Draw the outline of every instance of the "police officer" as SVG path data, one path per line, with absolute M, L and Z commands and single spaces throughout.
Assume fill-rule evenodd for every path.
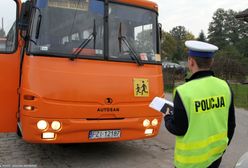
M 190 72 L 191 70 L 192 75 L 186 82 L 186 83 L 176 88 L 174 94 L 174 114 L 166 113 L 164 118 L 166 127 L 170 133 L 176 135 L 176 140 L 174 158 L 174 163 L 177 168 L 218 168 L 220 164 L 222 156 L 230 142 L 233 136 L 235 127 L 235 119 L 233 97 L 232 91 L 226 81 L 216 78 L 210 68 L 213 62 L 213 57 L 214 53 L 219 48 L 211 44 L 191 40 L 184 43 L 189 50 L 188 65 Z

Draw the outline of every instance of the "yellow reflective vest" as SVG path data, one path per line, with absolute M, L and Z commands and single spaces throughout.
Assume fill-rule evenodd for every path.
M 227 83 L 222 80 L 212 76 L 207 76 L 209 77 L 205 77 L 193 80 L 178 87 L 176 89 L 182 101 L 186 111 L 189 125 L 188 124 L 188 129 L 185 135 L 176 137 L 175 153 L 174 158 L 175 156 L 174 163 L 177 168 L 207 168 L 214 161 L 221 157 L 227 146 L 228 142 L 227 132 L 228 126 L 228 117 L 229 109 L 231 101 L 231 92 L 229 87 Z

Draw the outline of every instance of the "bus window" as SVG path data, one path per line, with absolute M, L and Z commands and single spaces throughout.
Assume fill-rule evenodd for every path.
M 81 40 L 79 38 L 79 34 L 78 33 L 74 33 L 73 35 L 72 33 L 71 40 L 76 40 L 74 41 L 79 40 Z
M 62 38 L 62 43 L 64 46 L 66 42 L 69 42 L 69 38 L 70 37 L 66 36 Z
M 16 47 L 16 34 L 17 36 L 16 29 L 16 23 L 15 25 L 16 18 L 16 14 L 17 8 L 16 2 L 12 0 L 13 1 L 0 1 L 0 17 L 1 21 L 0 28 L 0 53 L 9 53 L 14 52 L 14 51 Z
M 32 22 L 31 31 L 31 37 L 36 43 L 30 42 L 29 47 L 29 52 L 33 54 L 41 54 L 51 56 L 64 56 L 71 57 L 74 53 L 81 45 L 86 40 L 92 35 L 94 30 L 96 31 L 96 36 L 87 44 L 82 52 L 79 57 L 89 56 L 88 52 L 84 56 L 84 51 L 90 51 L 92 54 L 92 58 L 96 58 L 103 59 L 103 52 L 96 52 L 100 50 L 103 51 L 103 34 L 101 33 L 103 29 L 103 12 L 99 9 L 104 9 L 104 4 L 102 0 L 63 0 L 63 4 L 60 0 L 50 0 L 45 2 L 44 0 L 36 0 L 36 6 L 40 10 L 36 10 L 33 14 L 34 18 Z M 37 32 L 36 32 L 38 24 L 37 23 L 40 14 L 42 18 L 39 30 L 39 35 L 40 36 L 36 37 Z M 88 37 L 86 32 L 86 31 L 88 32 Z
M 134 27 L 134 37 L 136 44 L 137 49 L 138 51 L 142 51 L 142 49 L 146 49 L 147 53 L 148 52 L 153 50 L 153 24 L 146 24 L 148 25 L 137 26 L 139 27 Z
M 157 33 L 157 27 L 156 22 L 157 18 L 157 14 L 153 11 L 146 9 L 119 4 L 115 3 L 111 3 L 109 13 L 110 31 L 109 29 L 110 34 L 109 43 L 110 43 L 109 48 L 110 58 L 116 60 L 132 61 L 132 57 L 130 55 L 130 49 L 124 44 L 126 43 L 121 42 L 119 37 L 121 31 L 121 35 L 125 37 L 127 41 L 143 62 L 148 62 L 155 63 L 160 61 L 156 59 L 156 55 L 159 51 L 158 52 Z
M 8 35 L 7 33 L 6 42 L 6 52 L 13 52 L 15 50 L 16 44 L 16 24 L 15 22 L 9 31 Z

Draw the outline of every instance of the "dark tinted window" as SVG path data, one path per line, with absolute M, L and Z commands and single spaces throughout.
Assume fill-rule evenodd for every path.
M 37 54 L 46 54 L 67 55 L 72 56 L 88 40 L 89 41 L 82 50 L 79 55 L 79 57 L 92 56 L 103 58 L 103 27 L 104 6 L 103 1 L 95 0 L 50 0 L 45 3 L 44 0 L 38 0 L 36 5 L 40 10 L 35 10 L 34 15 L 31 32 L 30 52 Z M 39 17 L 42 17 L 39 28 L 37 28 L 39 25 Z M 95 37 L 93 33 L 95 29 Z
M 157 15 L 155 12 L 145 9 L 134 7 L 118 4 L 110 4 L 109 14 L 110 30 L 109 42 L 110 44 L 109 51 L 111 59 L 120 60 L 132 60 L 132 56 L 130 56 L 130 50 L 124 42 L 119 40 L 120 35 L 123 36 L 143 62 L 152 62 L 161 61 L 157 59 L 158 55 L 157 46 L 157 28 L 156 24 L 157 20 Z

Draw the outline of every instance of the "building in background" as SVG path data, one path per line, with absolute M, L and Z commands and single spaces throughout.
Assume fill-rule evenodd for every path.
M 236 16 L 237 19 L 242 20 L 248 22 L 248 7 L 247 9 L 241 12 L 237 15 Z

